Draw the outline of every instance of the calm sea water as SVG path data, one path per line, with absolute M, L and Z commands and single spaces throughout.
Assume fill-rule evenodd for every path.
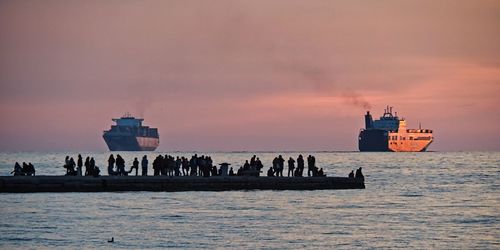
M 66 193 L 0 194 L 0 249 L 22 248 L 112 248 L 135 249 L 158 248 L 204 248 L 255 249 L 314 248 L 318 249 L 341 248 L 433 248 L 438 249 L 463 248 L 500 249 L 500 180 L 500 152 L 420 153 L 378 153 L 316 152 L 317 163 L 330 176 L 345 176 L 356 167 L 362 167 L 366 180 L 366 190 L 286 191 L 175 192 Z M 76 157 L 77 153 L 0 153 L 0 175 L 8 175 L 16 161 L 32 161 L 40 175 L 63 175 L 62 165 L 66 154 Z M 216 163 L 227 162 L 239 166 L 254 153 L 209 153 Z M 82 153 L 95 156 L 97 165 L 104 166 L 109 153 Z M 277 153 L 257 153 L 267 167 Z M 139 153 L 122 153 L 129 166 L 133 158 L 143 156 Z M 300 153 L 280 153 L 287 157 L 295 157 Z M 171 153 L 190 157 L 191 153 Z M 159 153 L 148 153 L 150 160 Z M 115 243 L 107 242 L 113 236 Z

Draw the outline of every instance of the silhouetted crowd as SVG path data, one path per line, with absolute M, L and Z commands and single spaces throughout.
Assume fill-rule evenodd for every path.
M 167 154 L 165 155 L 158 155 L 152 162 L 153 176 L 201 176 L 205 177 L 216 176 L 259 176 L 264 166 L 260 159 L 255 154 L 248 160 L 235 172 L 229 163 L 220 163 L 220 168 L 217 168 L 210 156 L 193 154 L 189 159 L 183 156 L 175 157 Z M 128 171 L 124 160 L 118 153 L 115 158 L 112 153 L 108 159 L 108 176 L 127 176 L 135 171 L 135 176 L 139 176 L 139 166 L 140 164 L 142 176 L 148 176 L 148 167 L 149 161 L 145 154 L 139 163 L 137 156 L 133 161 Z M 67 176 L 92 176 L 96 177 L 100 175 L 100 169 L 95 165 L 95 161 L 93 157 L 86 157 L 85 162 L 79 153 L 76 163 L 71 156 L 66 156 L 64 166 Z M 288 170 L 287 177 L 302 177 L 305 167 L 305 162 L 301 154 L 295 160 L 292 156 L 287 160 Z M 272 164 L 267 171 L 267 177 L 283 177 L 285 160 L 281 154 L 273 159 Z M 23 162 L 21 166 L 17 161 L 11 174 L 15 176 L 35 176 L 35 169 L 32 164 Z M 316 167 L 316 160 L 314 156 L 308 154 L 307 161 L 307 176 L 318 177 L 326 176 L 322 168 Z M 361 167 L 355 171 L 351 171 L 348 176 L 350 178 L 360 179 L 364 180 Z
M 93 157 L 86 157 L 86 159 L 84 163 L 82 157 L 79 153 L 77 158 L 77 162 L 74 161 L 73 157 L 67 156 L 65 158 L 65 163 L 63 167 L 67 170 L 65 175 L 70 176 L 82 176 L 83 174 L 82 169 L 83 165 L 85 167 L 85 171 L 84 175 L 87 176 L 92 176 L 96 177 L 100 175 L 100 168 L 95 165 L 95 161 Z
M 364 181 L 364 175 L 362 173 L 362 167 L 359 167 L 356 171 L 355 175 L 354 172 L 355 171 L 351 171 L 348 176 L 349 178 L 354 179 L 352 178 L 359 179 L 360 179 Z
M 288 166 L 288 177 L 303 177 L 303 173 L 305 165 L 305 163 L 302 155 L 300 154 L 296 160 L 291 157 L 290 156 L 287 162 Z M 267 175 L 269 177 L 275 176 L 282 177 L 284 168 L 285 159 L 280 155 L 277 157 L 275 157 L 272 163 L 272 167 L 268 168 Z M 308 176 L 319 177 L 326 176 L 322 168 L 316 167 L 316 160 L 314 156 L 310 155 L 307 158 Z M 298 165 L 295 168 L 295 163 Z
M 35 176 L 35 169 L 31 162 L 30 161 L 27 165 L 24 161 L 22 164 L 22 168 L 21 165 L 17 162 L 16 161 L 14 168 L 14 170 L 10 173 L 13 174 L 15 176 Z

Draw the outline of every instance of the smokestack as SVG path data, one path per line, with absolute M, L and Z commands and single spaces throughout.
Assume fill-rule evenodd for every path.
M 368 110 L 365 116 L 365 128 L 368 129 L 372 128 L 373 126 L 373 120 L 371 115 L 369 111 Z

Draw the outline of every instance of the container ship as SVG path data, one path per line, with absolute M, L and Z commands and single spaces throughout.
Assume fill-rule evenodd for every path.
M 404 118 L 400 119 L 397 115 L 397 111 L 394 116 L 392 112 L 392 107 L 387 106 L 383 115 L 379 120 L 373 120 L 369 111 L 368 110 L 365 116 L 365 129 L 361 129 L 358 140 L 359 140 L 359 150 L 363 152 L 366 151 L 391 152 L 420 152 L 425 151 L 433 141 L 433 131 L 429 129 L 407 129 L 407 124 Z
M 147 126 L 143 126 L 142 123 L 144 119 L 139 119 L 134 117 L 127 113 L 122 117 L 118 119 L 112 119 L 117 125 L 112 125 L 110 130 L 104 131 L 103 137 L 110 151 L 153 151 L 159 146 L 159 136 L 157 128 L 151 128 Z

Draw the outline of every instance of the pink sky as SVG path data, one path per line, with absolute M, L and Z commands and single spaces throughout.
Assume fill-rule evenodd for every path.
M 500 150 L 500 1 L 350 1 L 261 0 L 247 1 L 152 1 L 146 0 L 86 1 L 0 1 L 0 151 L 107 150 L 101 132 L 111 126 L 111 119 L 128 112 L 145 118 L 147 125 L 160 128 L 160 150 L 199 150 L 357 150 L 357 136 L 367 109 L 379 117 L 386 105 L 394 106 L 399 115 L 405 117 L 411 127 L 418 127 L 418 123 L 435 131 L 435 141 L 429 150 L 444 151 L 467 150 Z

